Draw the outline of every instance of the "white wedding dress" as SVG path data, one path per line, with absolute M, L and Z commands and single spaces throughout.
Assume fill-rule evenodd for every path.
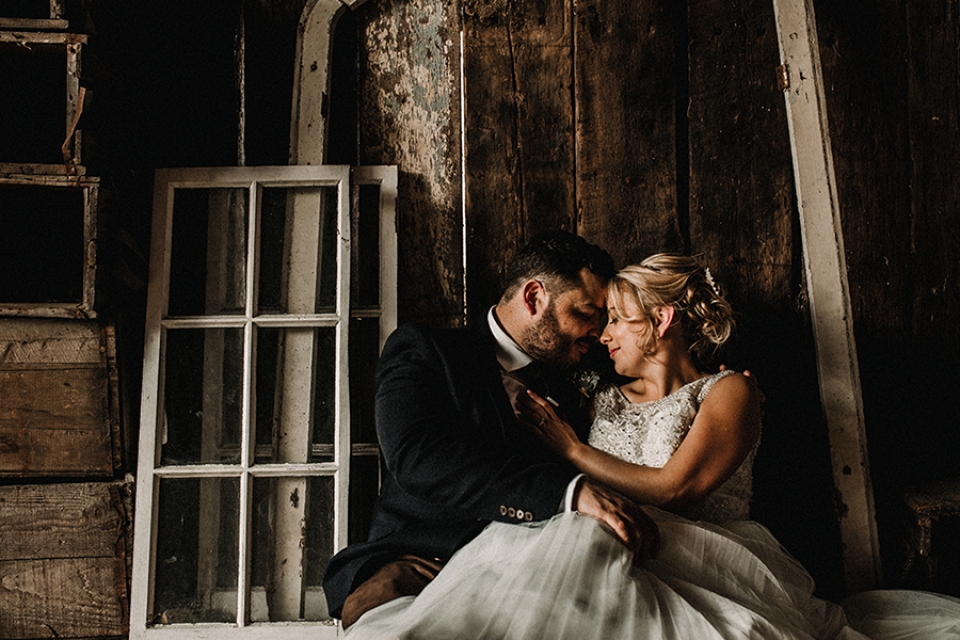
M 813 597 L 813 580 L 762 525 L 748 520 L 753 452 L 739 470 L 716 491 L 681 517 L 653 507 L 644 508 L 660 529 L 661 545 L 657 555 L 634 568 L 632 556 L 596 519 L 573 512 L 562 513 L 545 522 L 522 524 L 491 523 L 480 535 L 457 553 L 418 597 L 403 597 L 369 611 L 345 632 L 347 640 L 588 640 L 628 639 L 632 640 L 785 639 L 866 639 L 849 625 L 842 607 Z M 596 415 L 589 443 L 628 461 L 660 468 L 684 438 L 703 399 L 724 372 L 700 379 L 656 402 L 631 404 L 614 385 L 600 390 L 595 401 Z M 900 602 L 898 595 L 915 595 L 928 609 L 918 618 L 907 604 L 887 621 L 882 612 L 891 611 L 892 602 L 861 593 L 857 620 L 869 622 L 873 639 L 960 638 L 960 600 L 916 592 L 873 592 Z

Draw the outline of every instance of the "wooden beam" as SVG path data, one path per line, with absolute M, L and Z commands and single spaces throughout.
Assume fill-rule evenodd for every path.
M 803 242 L 805 274 L 815 340 L 822 402 L 828 426 L 835 487 L 838 495 L 838 510 L 847 592 L 853 593 L 878 586 L 880 579 L 880 557 L 872 487 L 869 470 L 864 419 L 837 190 L 812 0 L 774 0 L 781 59 L 780 78 L 785 95 Z

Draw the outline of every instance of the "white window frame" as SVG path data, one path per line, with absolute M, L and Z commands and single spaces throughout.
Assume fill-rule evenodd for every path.
M 321 165 L 317 166 L 241 167 L 159 170 L 156 177 L 149 288 L 148 292 L 138 474 L 130 619 L 130 639 L 237 637 L 270 638 L 291 633 L 291 627 L 300 627 L 318 639 L 339 637 L 337 621 L 303 622 L 249 622 L 251 590 L 249 572 L 252 483 L 254 477 L 289 478 L 291 483 L 318 476 L 334 477 L 334 553 L 347 544 L 350 455 L 378 455 L 375 443 L 351 444 L 348 360 L 348 330 L 350 317 L 379 317 L 380 346 L 396 325 L 396 167 L 364 167 L 351 170 L 346 166 Z M 234 623 L 206 623 L 147 625 L 147 616 L 152 610 L 154 565 L 156 553 L 159 479 L 164 478 L 221 478 L 240 477 L 240 513 L 237 618 Z M 252 336 L 254 327 L 335 327 L 336 334 L 334 459 L 330 462 L 283 464 L 254 464 L 252 407 L 254 346 Z M 165 333 L 168 329 L 245 327 L 241 453 L 239 464 L 198 464 L 162 466 L 160 459 L 163 353 Z M 338 187 L 337 256 L 337 302 L 333 313 L 285 315 L 256 315 L 257 294 L 255 278 L 257 253 L 256 196 L 259 187 L 332 186 Z M 250 190 L 247 236 L 245 313 L 219 316 L 167 317 L 170 274 L 174 190 L 186 188 L 246 188 Z M 351 228 L 351 183 L 380 185 L 379 283 L 380 305 L 350 310 Z M 300 535 L 293 537 L 290 553 L 298 554 Z M 287 523 L 299 529 L 301 522 Z

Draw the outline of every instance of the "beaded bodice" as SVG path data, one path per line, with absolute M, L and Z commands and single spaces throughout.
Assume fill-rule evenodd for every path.
M 594 401 L 595 417 L 589 438 L 589 444 L 628 462 L 651 467 L 662 467 L 681 443 L 689 430 L 701 404 L 717 380 L 734 372 L 726 371 L 695 380 L 660 400 L 636 404 L 629 402 L 617 385 L 608 385 L 599 390 Z M 720 523 L 731 520 L 744 520 L 749 518 L 749 505 L 752 494 L 752 464 L 756 450 L 755 446 L 738 470 L 711 494 L 696 504 L 684 510 L 682 514 L 692 519 Z

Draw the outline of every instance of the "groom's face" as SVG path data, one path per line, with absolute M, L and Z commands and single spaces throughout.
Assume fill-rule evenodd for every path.
M 594 274 L 585 269 L 581 272 L 581 285 L 554 294 L 547 290 L 548 302 L 540 317 L 524 332 L 522 347 L 535 359 L 560 368 L 568 368 L 577 365 L 582 357 L 597 341 L 601 328 L 601 319 L 605 308 L 606 290 L 604 283 Z

